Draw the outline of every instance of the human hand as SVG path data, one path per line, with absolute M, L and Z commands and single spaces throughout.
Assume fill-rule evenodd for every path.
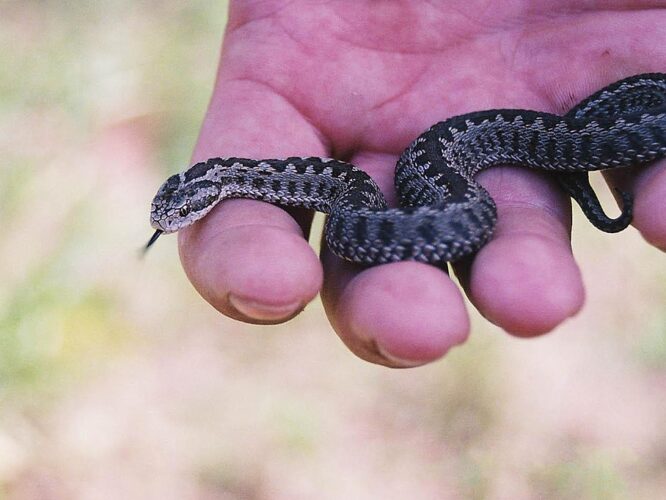
M 433 123 L 461 113 L 492 108 L 526 108 L 562 114 L 587 95 L 612 82 L 633 74 L 663 70 L 666 61 L 661 26 L 666 19 L 666 2 L 598 0 L 581 8 L 578 2 L 484 2 L 372 1 L 232 0 L 218 79 L 194 155 L 195 162 L 218 156 L 269 158 L 292 156 L 332 156 L 345 159 L 370 173 L 391 201 L 395 201 L 392 178 L 397 158 L 410 142 Z M 323 247 L 321 264 L 305 239 L 312 215 L 247 200 L 227 200 L 198 223 L 179 232 L 181 258 L 187 275 L 201 295 L 223 314 L 248 322 L 277 323 L 293 317 L 320 291 L 330 322 L 348 347 L 363 359 L 390 366 L 414 366 L 432 361 L 466 338 L 470 327 L 461 292 L 447 274 L 432 266 L 405 261 L 363 270 L 340 260 Z M 581 308 L 585 291 L 570 248 L 570 202 L 544 173 L 508 167 L 483 172 L 478 178 L 497 202 L 499 217 L 494 239 L 473 258 L 454 267 L 470 300 L 487 319 L 515 335 L 529 336 L 548 332 Z M 636 171 L 608 174 L 610 184 L 635 193 L 634 224 L 648 242 L 666 251 L 666 218 L 654 217 L 666 211 L 666 171 L 661 164 Z

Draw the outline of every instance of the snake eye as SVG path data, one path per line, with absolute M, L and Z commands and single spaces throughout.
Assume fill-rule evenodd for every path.
M 183 217 L 187 216 L 190 212 L 191 208 L 189 202 L 187 202 L 179 208 L 179 213 L 181 217 Z

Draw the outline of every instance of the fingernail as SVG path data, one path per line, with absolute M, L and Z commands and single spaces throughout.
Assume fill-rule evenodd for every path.
M 267 321 L 285 319 L 295 314 L 301 307 L 300 302 L 284 305 L 270 305 L 238 297 L 230 294 L 228 297 L 229 302 L 237 311 L 246 316 L 254 319 Z
M 377 343 L 376 348 L 379 354 L 397 367 L 404 368 L 411 368 L 415 367 L 420 366 L 427 363 L 423 361 L 409 360 L 402 359 L 390 354 L 385 350 Z

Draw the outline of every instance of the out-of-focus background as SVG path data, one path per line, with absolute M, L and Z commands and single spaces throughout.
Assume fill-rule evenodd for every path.
M 273 327 L 250 326 L 222 318 L 197 296 L 179 268 L 175 238 L 163 238 L 143 262 L 136 255 L 151 233 L 147 220 L 150 199 L 165 176 L 186 167 L 211 89 L 227 9 L 224 1 L 189 0 L 80 2 L 56 0 L 3 0 L 0 11 L 0 499 L 454 499 L 459 498 L 662 499 L 666 488 L 666 264 L 663 255 L 644 244 L 633 229 L 612 237 L 595 231 L 576 214 L 574 243 L 589 289 L 585 311 L 552 334 L 532 341 L 513 339 L 475 316 L 472 340 L 432 366 L 400 372 L 373 366 L 354 358 L 331 331 L 318 301 L 289 324 Z

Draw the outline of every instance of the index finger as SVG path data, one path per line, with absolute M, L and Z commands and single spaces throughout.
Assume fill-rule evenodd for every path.
M 291 215 L 279 207 L 251 200 L 226 200 L 203 219 L 179 232 L 179 247 L 182 265 L 193 286 L 212 306 L 227 316 L 248 322 L 271 323 L 283 321 L 298 313 L 318 292 L 322 282 L 322 270 L 318 258 L 304 237 L 309 230 L 310 214 L 296 211 Z M 247 80 L 218 81 L 194 152 L 194 160 L 199 161 L 218 156 L 241 156 L 259 158 L 275 158 L 293 156 L 295 151 L 323 157 L 327 151 L 317 132 L 287 100 L 265 85 Z

